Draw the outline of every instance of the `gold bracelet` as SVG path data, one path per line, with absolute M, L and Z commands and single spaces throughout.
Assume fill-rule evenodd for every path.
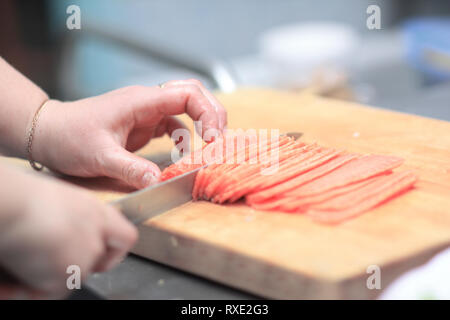
M 50 100 L 51 99 L 46 99 L 37 110 L 34 116 L 30 127 L 28 131 L 27 140 L 27 146 L 26 151 L 29 163 L 30 163 L 31 167 L 37 171 L 41 171 L 44 167 L 43 165 L 39 164 L 33 160 L 32 153 L 32 145 L 36 127 L 41 112 L 46 105 Z

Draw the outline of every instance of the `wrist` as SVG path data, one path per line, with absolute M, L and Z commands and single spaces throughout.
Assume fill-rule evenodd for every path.
M 0 114 L 0 152 L 8 156 L 26 158 L 26 135 L 37 108 L 49 98 L 44 91 L 29 80 L 8 64 L 0 57 L 0 72 L 2 76 L 0 80 L 0 95 L 1 99 Z

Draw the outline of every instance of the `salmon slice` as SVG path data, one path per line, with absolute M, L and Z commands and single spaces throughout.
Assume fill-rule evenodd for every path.
M 259 210 L 266 210 L 264 211 L 273 210 L 277 210 L 281 211 L 280 206 L 285 205 L 283 204 L 289 203 L 296 200 L 295 198 L 277 197 L 279 198 L 271 198 L 265 201 L 259 202 L 249 202 L 246 197 L 246 201 L 247 205 L 248 205 L 254 209 Z
M 209 167 L 205 169 L 205 174 L 209 175 L 214 174 L 214 179 L 209 183 L 202 188 L 201 187 L 201 192 L 204 198 L 208 199 L 212 197 L 215 191 L 222 185 L 226 182 L 228 175 L 232 174 L 234 175 L 239 174 L 239 171 L 242 166 L 245 166 L 247 162 L 253 161 L 257 161 L 258 153 L 253 153 L 244 158 L 246 163 L 236 163 L 230 164 L 225 163 L 209 168 Z M 303 143 L 299 144 L 295 143 L 291 138 L 286 137 L 282 137 L 279 141 L 274 141 L 266 147 L 269 151 L 276 147 L 282 149 L 289 149 L 296 145 L 304 145 Z M 237 158 L 233 160 L 239 160 Z
M 301 186 L 298 188 L 287 194 L 288 196 L 295 195 L 304 197 L 318 194 L 342 186 L 367 179 L 367 178 L 387 172 L 399 166 L 403 163 L 403 159 L 391 156 L 373 155 L 367 155 L 348 163 L 333 171 L 328 174 Z
M 258 172 L 253 175 L 241 178 L 243 179 L 236 181 L 231 185 L 227 186 L 224 192 L 229 194 L 224 197 L 229 198 L 229 202 L 234 202 L 236 201 L 246 194 L 256 191 L 261 189 L 264 183 L 268 180 L 274 178 L 263 174 L 260 172 Z M 314 155 L 321 151 L 321 147 L 306 146 L 309 147 L 302 150 L 298 150 L 298 154 L 295 155 L 285 160 L 280 162 L 277 174 L 278 175 L 298 165 L 300 162 L 312 157 Z M 277 181 L 273 181 L 274 185 Z
M 240 175 L 235 175 L 229 178 L 228 182 L 222 189 L 220 197 L 233 201 L 239 199 L 242 195 L 236 194 L 248 190 L 247 186 L 252 186 L 257 179 L 261 178 L 265 181 L 276 176 L 281 172 L 294 166 L 304 159 L 310 158 L 315 154 L 322 151 L 322 148 L 318 147 L 315 145 L 310 145 L 295 149 L 285 153 L 280 152 L 278 162 L 261 164 L 254 170 L 249 171 L 244 168 L 246 170 L 241 170 Z M 273 170 L 277 173 L 269 174 L 267 170 Z M 232 196 L 234 200 L 228 199 L 228 196 Z
M 307 161 L 314 161 L 319 158 L 328 157 L 332 157 L 334 151 L 317 147 L 315 147 L 305 152 L 302 152 L 298 155 L 281 162 L 278 169 L 278 172 L 272 175 L 263 175 L 260 171 L 250 177 L 239 179 L 236 178 L 233 184 L 229 186 L 227 186 L 224 192 L 228 193 L 225 197 L 231 196 L 230 201 L 233 202 L 240 198 L 245 194 L 258 191 L 268 186 L 276 184 L 280 181 L 287 179 L 287 176 L 293 175 L 306 169 L 298 165 L 304 163 Z M 271 180 L 270 184 L 267 183 Z
M 203 146 L 203 147 L 191 152 L 184 156 L 175 163 L 169 166 L 163 170 L 160 177 L 160 181 L 165 181 L 169 179 L 174 177 L 196 169 L 203 165 L 202 155 L 205 150 L 209 147 L 213 146 L 217 142 L 212 142 Z
M 242 149 L 237 147 L 237 136 L 221 138 L 206 144 L 200 148 L 184 156 L 176 162 L 163 170 L 160 180 L 163 181 L 198 168 L 204 165 L 208 162 L 214 162 L 229 156 L 234 154 Z M 216 154 L 216 149 L 217 144 L 222 144 L 222 148 L 218 148 L 218 151 L 223 151 L 219 154 Z M 227 148 L 227 142 L 233 144 L 233 147 L 230 152 Z M 249 137 L 245 136 L 244 138 L 246 143 L 244 147 L 248 146 Z M 205 159 L 205 154 L 212 155 L 210 161 L 206 161 L 209 159 Z M 230 141 L 231 138 L 234 141 Z
M 385 174 L 369 178 L 365 180 L 331 190 L 324 193 L 308 197 L 302 197 L 284 196 L 276 198 L 272 198 L 260 203 L 250 203 L 251 207 L 258 210 L 276 210 L 286 212 L 292 212 L 303 213 L 311 208 L 320 209 L 323 203 L 327 203 L 327 200 L 332 200 L 339 196 L 346 196 L 350 193 L 353 198 L 353 194 L 352 192 L 360 190 L 366 186 L 372 186 L 381 180 L 377 179 L 388 177 L 395 179 L 399 177 L 392 177 L 392 172 L 390 172 Z M 410 173 L 405 173 L 405 175 L 409 175 Z M 345 203 L 351 203 L 350 201 Z
M 217 203 L 234 202 L 243 197 L 252 208 L 260 210 L 275 210 L 284 212 L 305 213 L 316 221 L 328 223 L 336 223 L 357 215 L 379 205 L 413 186 L 417 178 L 410 172 L 392 173 L 392 170 L 401 164 L 403 160 L 397 157 L 376 155 L 360 155 L 300 142 L 287 137 L 281 137 L 277 140 L 256 140 L 249 136 L 232 136 L 206 145 L 200 151 L 207 152 L 212 156 L 207 159 L 196 150 L 162 172 L 164 179 L 170 178 L 194 169 L 207 163 L 207 167 L 198 172 L 192 192 L 193 200 L 206 199 Z M 261 171 L 275 165 L 270 162 L 273 151 L 277 152 L 276 174 L 264 175 Z M 231 145 L 216 149 L 218 143 L 231 143 Z M 191 159 L 201 157 L 201 163 L 191 163 Z M 268 152 L 265 161 L 261 160 L 262 151 Z M 244 138 L 244 143 L 237 139 Z
M 358 189 L 372 182 L 373 177 L 372 177 L 365 180 L 358 182 L 353 183 L 348 185 L 335 188 L 320 194 L 304 197 L 288 196 L 282 200 L 279 206 L 279 209 L 285 211 L 299 211 L 303 209 L 306 210 L 306 207 L 314 204 L 322 202 L 335 197 Z M 385 174 L 390 174 L 390 172 Z
M 237 175 L 233 177 L 229 177 L 228 182 L 222 189 L 221 201 L 225 201 L 222 199 L 227 199 L 231 202 L 233 202 L 240 198 L 246 193 L 248 193 L 255 184 L 255 180 L 262 180 L 264 181 L 272 178 L 261 173 L 263 169 L 270 167 L 270 164 L 263 164 L 253 170 L 242 170 L 241 175 Z M 322 149 L 313 145 L 309 145 L 307 146 L 303 146 L 285 153 L 280 152 L 278 172 L 279 173 L 297 164 L 301 161 L 313 156 Z
M 251 179 L 255 175 L 265 168 L 266 168 L 271 164 L 266 164 L 264 159 L 255 159 L 256 163 L 247 162 L 236 166 L 232 171 L 222 175 L 220 179 L 215 177 L 215 182 L 208 186 L 206 193 L 206 198 L 210 198 L 217 195 L 223 196 L 225 191 L 225 190 L 234 189 L 236 184 L 240 184 L 247 179 Z M 295 142 L 293 145 L 286 145 L 279 148 L 278 160 L 281 161 L 295 156 L 305 151 L 304 144 Z M 214 200 L 218 202 L 218 199 Z
M 321 165 L 301 175 L 294 179 L 288 180 L 288 184 L 281 184 L 276 187 L 275 194 L 273 189 L 269 189 L 270 193 L 266 193 L 267 198 L 262 201 L 253 201 L 253 203 L 251 198 L 247 203 L 256 209 L 262 210 L 279 209 L 284 211 L 288 211 L 286 207 L 292 205 L 293 202 L 298 201 L 297 195 L 292 195 L 287 192 L 283 193 L 283 189 L 291 188 L 293 185 L 298 186 L 325 175 L 339 167 L 359 157 L 357 154 L 344 154 Z M 277 190 L 280 190 L 279 194 Z M 257 198 L 258 200 L 262 198 Z
M 308 170 L 312 167 L 319 161 L 321 163 L 335 157 L 339 154 L 339 151 L 331 149 L 325 149 L 320 147 L 316 147 L 296 158 L 290 159 L 284 163 L 281 163 L 279 170 L 276 174 L 269 176 L 261 175 L 249 182 L 249 191 L 260 191 L 285 181 L 293 177 L 300 175 Z
M 197 156 L 201 154 L 201 149 L 194 152 L 184 156 L 180 160 L 164 169 L 161 174 L 160 181 L 165 181 L 172 178 L 182 174 L 196 169 L 203 165 L 200 163 L 195 163 L 194 160 Z
M 362 213 L 375 207 L 383 203 L 393 197 L 411 188 L 418 179 L 410 170 L 405 172 L 395 173 L 374 178 L 372 182 L 364 187 L 334 198 L 314 206 L 307 211 L 307 215 L 318 221 L 325 223 L 338 223 Z
M 204 195 L 205 188 L 209 185 L 208 181 L 210 180 L 211 175 L 220 176 L 223 174 L 232 172 L 233 168 L 237 167 L 241 164 L 235 162 L 241 159 L 248 161 L 258 155 L 258 148 L 265 147 L 270 150 L 274 147 L 286 147 L 293 144 L 304 145 L 304 142 L 297 142 L 292 138 L 285 136 L 281 136 L 274 139 L 259 140 L 255 151 L 255 145 L 250 145 L 247 136 L 246 138 L 246 142 L 244 147 L 237 145 L 236 139 L 234 139 L 234 148 L 221 159 L 221 163 L 215 163 L 211 164 L 206 168 L 201 170 L 197 176 L 193 190 L 193 199 L 205 198 Z M 231 161 L 231 164 L 227 163 Z
M 248 203 L 262 202 L 273 197 L 284 196 L 284 193 L 298 187 L 330 172 L 356 159 L 359 155 L 353 154 L 340 155 L 341 151 L 336 151 L 328 156 L 320 159 L 314 162 L 304 171 L 302 175 L 298 175 L 294 178 L 288 179 L 283 179 L 284 181 L 267 189 L 253 193 L 247 196 Z

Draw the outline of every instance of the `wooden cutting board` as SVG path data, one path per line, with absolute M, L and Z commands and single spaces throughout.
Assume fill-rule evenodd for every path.
M 139 227 L 140 239 L 133 252 L 139 255 L 264 297 L 275 298 L 327 298 L 362 299 L 376 297 L 390 282 L 403 272 L 424 262 L 435 253 L 450 244 L 450 123 L 358 105 L 353 103 L 332 100 L 311 95 L 256 89 L 241 89 L 234 93 L 217 95 L 228 110 L 230 128 L 278 128 L 281 132 L 294 131 L 304 132 L 303 140 L 356 152 L 395 155 L 407 159 L 399 170 L 411 169 L 421 177 L 414 190 L 380 207 L 354 219 L 336 226 L 320 225 L 301 215 L 254 211 L 243 204 L 221 206 L 206 202 L 189 203 L 149 220 Z M 94 189 L 100 198 L 106 201 L 120 197 L 123 190 L 107 179 L 77 179 L 75 182 Z M 163 162 L 171 148 L 170 139 L 164 138 L 151 143 L 139 153 L 159 162 Z M 368 266 L 379 265 L 381 272 L 381 290 L 367 288 Z

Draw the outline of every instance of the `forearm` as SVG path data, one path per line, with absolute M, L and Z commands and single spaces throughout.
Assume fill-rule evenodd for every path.
M 36 111 L 39 107 L 48 97 L 45 92 L 16 70 L 0 57 L 0 153 L 5 155 L 26 158 L 26 140 L 27 132 Z

